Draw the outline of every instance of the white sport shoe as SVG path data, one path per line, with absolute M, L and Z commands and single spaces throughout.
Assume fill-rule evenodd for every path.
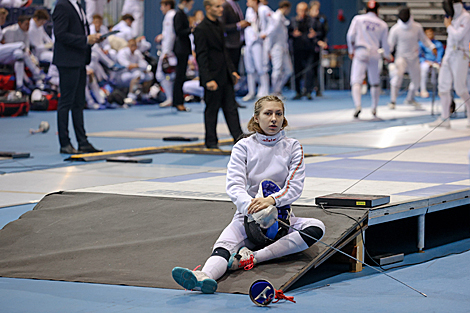
M 443 127 L 448 129 L 452 126 L 450 126 L 450 121 L 449 119 L 443 120 L 440 117 L 433 122 L 429 123 L 428 126 L 433 128 L 436 127 Z
M 377 113 L 376 109 L 372 109 L 372 111 L 371 112 L 374 117 L 378 116 L 377 115 Z
M 230 258 L 228 264 L 228 269 L 231 270 L 243 269 L 248 270 L 252 269 L 257 262 L 254 256 L 252 251 L 245 247 L 243 247 L 237 252 L 239 253 L 233 253 Z
M 172 106 L 172 99 L 167 99 L 169 100 L 166 100 L 158 105 L 161 107 L 167 107 Z
M 394 102 L 389 102 L 388 105 L 389 108 L 393 110 L 394 108 L 395 110 L 396 104 L 395 102 Z
M 420 96 L 422 98 L 429 98 L 429 94 L 426 90 L 422 90 L 424 91 L 421 91 Z
M 356 109 L 354 113 L 354 118 L 358 119 L 356 118 L 358 118 L 360 113 L 361 113 L 361 107 L 360 107 L 356 108 Z
M 411 100 L 406 100 L 405 99 L 404 104 L 408 105 L 412 105 L 417 109 L 421 108 L 421 104 L 416 101 L 413 99 Z
M 194 290 L 200 291 L 207 294 L 213 294 L 217 289 L 217 282 L 209 277 L 208 275 L 203 272 L 199 271 L 192 271 L 186 268 L 176 267 L 172 269 L 172 277 L 179 285 L 188 290 Z
M 242 98 L 242 99 L 243 102 L 247 102 L 252 100 L 256 97 L 255 96 L 254 94 L 248 94 Z

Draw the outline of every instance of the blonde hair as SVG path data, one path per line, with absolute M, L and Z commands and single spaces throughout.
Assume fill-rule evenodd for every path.
M 247 127 L 249 131 L 253 133 L 256 132 L 266 135 L 264 131 L 261 128 L 258 122 L 255 121 L 255 117 L 259 117 L 260 113 L 263 108 L 263 105 L 267 102 L 276 102 L 282 104 L 282 110 L 284 115 L 285 113 L 285 107 L 283 101 L 278 97 L 273 95 L 269 95 L 261 98 L 257 100 L 254 106 L 254 112 L 253 116 L 248 123 Z M 283 129 L 288 126 L 288 122 L 285 116 L 284 117 L 281 129 Z

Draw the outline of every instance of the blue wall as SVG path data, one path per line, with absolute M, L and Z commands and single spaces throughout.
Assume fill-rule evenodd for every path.
M 346 34 L 351 20 L 363 6 L 362 1 L 360 0 L 321 0 L 321 12 L 326 15 L 329 22 L 330 30 L 328 36 L 328 40 L 330 45 L 346 44 Z M 155 36 L 161 33 L 161 29 L 163 17 L 160 8 L 160 0 L 145 0 L 145 22 L 144 29 L 145 35 L 149 41 L 153 43 L 152 54 L 155 54 L 155 44 L 153 40 Z M 194 7 L 190 14 L 199 9 L 203 11 L 202 0 L 195 0 Z M 341 9 L 344 11 L 345 21 L 340 23 L 337 18 L 338 10 Z M 289 17 L 295 16 L 295 7 L 301 0 L 292 0 L 291 2 L 293 6 Z M 269 5 L 273 10 L 277 9 L 278 1 L 271 0 Z M 244 13 L 246 10 L 246 0 L 240 0 L 239 3 L 242 10 Z

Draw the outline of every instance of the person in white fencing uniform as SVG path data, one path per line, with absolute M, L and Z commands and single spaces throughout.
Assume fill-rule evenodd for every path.
M 93 16 L 97 14 L 101 16 L 103 16 L 104 12 L 104 9 L 107 3 L 111 1 L 112 0 L 85 0 L 86 6 L 86 18 L 89 24 L 91 25 L 93 20 Z M 103 34 L 107 33 L 105 32 L 106 33 L 101 33 Z
M 291 3 L 288 1 L 280 1 L 278 10 L 270 16 L 270 18 L 266 32 L 267 39 L 271 46 L 267 48 L 271 57 L 272 69 L 271 79 L 272 93 L 278 96 L 282 96 L 282 88 L 286 83 L 292 74 L 293 72 L 293 67 L 289 51 L 288 38 L 288 27 L 290 22 L 286 17 L 289 13 L 291 9 Z
M 447 0 L 448 7 L 446 11 L 450 11 L 451 7 L 453 12 L 446 12 L 447 16 L 444 20 L 448 35 L 447 40 L 447 47 L 442 62 L 439 74 L 438 83 L 439 94 L 441 101 L 441 116 L 435 121 L 428 125 L 434 127 L 438 126 L 443 127 L 450 128 L 450 107 L 452 100 L 451 92 L 453 87 L 458 96 L 463 100 L 466 106 L 467 114 L 467 127 L 470 127 L 470 96 L 466 84 L 470 56 L 469 54 L 470 32 L 470 15 L 464 8 L 461 0 Z
M 242 100 L 246 102 L 258 97 L 266 95 L 269 93 L 269 75 L 266 70 L 263 57 L 264 56 L 263 47 L 263 40 L 260 36 L 260 20 L 258 14 L 258 9 L 260 5 L 259 0 L 247 0 L 247 9 L 245 15 L 245 20 L 251 24 L 244 31 L 245 41 L 244 56 L 245 70 L 247 75 L 248 93 Z M 259 84 L 258 93 L 256 93 L 256 83 L 258 77 L 261 84 Z
M 30 20 L 28 16 L 21 15 L 18 19 L 18 23 L 5 27 L 2 32 L 3 51 L 0 52 L 0 62 L 4 64 L 10 64 L 14 63 L 15 69 L 16 79 L 17 89 L 21 88 L 27 93 L 27 88 L 24 88 L 23 81 L 29 81 L 29 78 L 24 73 L 24 65 L 26 65 L 33 74 L 33 79 L 37 85 L 42 85 L 42 79 L 44 79 L 44 74 L 37 65 L 37 59 L 31 53 L 29 49 L 29 35 L 28 33 Z
M 133 15 L 134 21 L 132 24 L 132 33 L 133 37 L 138 37 L 143 35 L 144 13 L 144 0 L 125 0 L 121 12 L 122 15 L 127 14 Z
M 268 5 L 268 0 L 260 0 L 258 9 L 259 25 L 260 36 L 263 40 L 263 57 L 262 55 L 264 70 L 267 74 L 267 78 L 263 77 L 260 77 L 260 80 L 267 79 L 267 92 L 262 94 L 258 94 L 258 98 L 269 94 L 269 73 L 271 69 L 271 65 L 269 53 L 272 46 L 271 38 L 267 36 L 267 31 L 269 24 L 271 21 L 271 17 L 274 13 Z
M 53 52 L 52 50 L 53 46 L 53 42 L 50 36 L 45 32 L 44 25 L 46 24 L 50 17 L 46 10 L 42 9 L 37 9 L 34 14 L 30 21 L 30 24 L 28 32 L 28 36 L 30 40 L 31 49 L 33 53 L 39 61 L 51 63 L 52 62 Z
M 91 61 L 89 66 L 93 71 L 98 81 L 107 80 L 110 78 L 102 65 L 103 63 L 109 70 L 117 65 L 115 61 L 117 53 L 116 51 L 111 49 L 109 42 L 107 37 L 106 39 L 92 46 Z M 94 34 L 98 33 L 102 34 L 106 34 L 108 31 L 107 27 L 102 24 L 103 19 L 101 15 L 95 14 L 92 19 L 92 22 L 90 26 L 90 34 Z
M 112 31 L 120 31 L 115 35 L 127 41 L 135 37 L 138 47 L 138 49 L 142 52 L 148 51 L 151 47 L 151 44 L 146 40 L 144 36 L 135 36 L 134 31 L 132 27 L 135 23 L 134 17 L 130 14 L 125 14 L 121 16 L 121 21 L 112 27 Z
M 380 80 L 379 61 L 381 57 L 378 51 L 382 47 L 384 51 L 384 57 L 390 59 L 394 58 L 390 54 L 390 49 L 387 41 L 388 37 L 388 27 L 386 23 L 378 17 L 378 12 L 379 4 L 375 1 L 368 1 L 366 8 L 366 14 L 358 15 L 353 18 L 347 33 L 347 40 L 349 57 L 352 59 L 351 76 L 351 82 L 352 96 L 355 107 L 354 117 L 358 118 L 362 110 L 361 103 L 361 85 L 364 79 L 367 71 L 372 101 L 372 114 L 375 118 L 380 95 Z
M 20 91 L 24 93 L 30 94 L 31 92 L 24 84 L 25 71 L 24 70 L 25 62 L 27 66 L 32 66 L 32 60 L 29 58 L 25 58 L 25 45 L 23 42 L 19 42 L 11 43 L 7 44 L 3 43 L 3 34 L 4 33 L 0 32 L 0 64 L 13 65 L 15 74 L 16 84 L 16 90 Z M 4 24 L 8 15 L 8 11 L 4 8 L 0 8 L 0 26 Z
M 420 41 L 427 47 L 433 51 L 434 55 L 437 55 L 437 50 L 435 46 L 425 34 L 423 28 L 420 23 L 416 22 L 413 18 L 408 7 L 405 7 L 399 10 L 399 18 L 397 22 L 390 30 L 388 40 L 391 51 L 395 50 L 395 62 L 389 66 L 390 74 L 390 83 L 391 87 L 389 108 L 395 109 L 396 102 L 399 91 L 402 84 L 405 72 L 408 72 L 411 79 L 411 82 L 408 89 L 408 93 L 404 103 L 412 105 L 420 109 L 420 104 L 415 101 L 415 95 L 420 86 L 421 76 L 419 57 L 419 43 Z
M 166 100 L 159 105 L 162 107 L 172 106 L 173 100 L 173 87 L 174 73 L 168 74 L 164 73 L 162 65 L 164 60 L 168 61 L 173 60 L 173 66 L 176 66 L 176 57 L 173 52 L 176 36 L 173 24 L 174 24 L 174 17 L 176 13 L 175 8 L 175 0 L 161 0 L 160 5 L 160 9 L 164 16 L 162 27 L 162 33 L 155 38 L 156 43 L 161 43 L 161 52 L 160 54 L 156 72 L 156 79 L 161 85 L 166 96 Z
M 118 86 L 129 87 L 128 99 L 129 98 L 133 99 L 131 100 L 136 100 L 136 95 L 134 94 L 135 88 L 137 84 L 153 80 L 153 75 L 151 71 L 150 65 L 145 61 L 144 57 L 141 52 L 137 48 L 137 43 L 135 39 L 128 40 L 128 47 L 124 48 L 118 51 L 117 58 L 118 63 L 126 68 L 126 70 L 123 70 L 117 77 L 117 81 L 116 83 Z
M 320 241 L 325 232 L 325 225 L 319 219 L 295 217 L 291 210 L 290 205 L 299 198 L 303 190 L 305 175 L 305 164 L 302 146 L 296 139 L 288 138 L 283 130 L 288 124 L 284 114 L 285 110 L 284 103 L 276 96 L 261 97 L 255 104 L 253 116 L 248 124 L 248 128 L 252 133 L 249 137 L 242 139 L 235 144 L 227 167 L 226 190 L 237 209 L 231 222 L 222 232 L 214 244 L 212 253 L 200 271 L 192 271 L 186 268 L 176 267 L 172 270 L 173 279 L 185 289 L 199 290 L 205 293 L 214 293 L 217 288 L 216 280 L 222 277 L 227 270 L 250 269 L 257 264 L 306 250 L 317 241 L 302 234 L 305 233 Z M 297 232 L 279 223 L 279 219 L 304 232 Z
M 441 64 L 444 53 L 444 46 L 440 41 L 435 39 L 435 34 L 433 28 L 428 28 L 424 30 L 426 35 L 435 46 L 437 50 L 437 56 L 434 55 L 432 50 L 427 47 L 421 42 L 419 43 L 420 49 L 420 61 L 421 75 L 420 98 L 428 98 L 429 94 L 427 90 L 428 74 L 431 70 L 431 81 L 433 85 L 437 85 L 437 74 Z

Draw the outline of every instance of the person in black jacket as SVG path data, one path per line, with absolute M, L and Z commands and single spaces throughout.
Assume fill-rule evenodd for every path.
M 88 22 L 86 20 L 86 14 L 80 5 L 76 0 L 58 0 L 53 13 L 52 18 L 54 25 L 54 35 L 55 39 L 54 48 L 53 62 L 58 68 L 60 81 L 59 83 L 61 95 L 58 103 L 57 116 L 59 140 L 61 148 L 60 153 L 70 154 L 96 152 L 101 152 L 102 150 L 97 149 L 88 142 L 84 126 L 83 110 L 85 107 L 86 65 L 90 63 L 91 55 L 91 46 L 100 41 L 101 34 L 90 34 Z M 78 144 L 78 151 L 71 145 L 68 128 L 69 114 L 70 110 L 72 114 L 73 125 Z
M 225 46 L 224 33 L 223 25 L 217 20 L 222 16 L 223 10 L 223 0 L 204 0 L 203 2 L 206 12 L 206 17 L 194 30 L 197 63 L 199 68 L 200 84 L 204 89 L 204 97 L 206 105 L 204 114 L 205 128 L 205 144 L 207 148 L 218 148 L 218 140 L 216 131 L 218 112 L 220 108 L 222 108 L 229 130 L 234 140 L 237 141 L 242 134 L 237 106 L 235 101 L 234 86 L 239 77 L 231 61 Z
M 311 32 L 312 19 L 308 14 L 308 6 L 306 2 L 299 2 L 296 7 L 296 11 L 297 15 L 292 19 L 289 29 L 289 37 L 292 38 L 292 43 L 294 62 L 295 83 L 296 95 L 293 99 L 296 100 L 305 95 L 310 101 L 312 98 L 311 93 L 313 90 L 311 75 L 305 75 L 310 69 L 313 62 L 312 41 L 309 35 Z M 304 76 L 307 78 L 304 81 L 304 92 L 302 92 L 301 83 Z
M 237 71 L 239 70 L 239 64 L 241 53 L 241 48 L 244 43 L 244 29 L 251 24 L 244 19 L 243 14 L 237 0 L 226 0 L 223 5 L 223 14 L 220 21 L 224 24 L 225 36 L 226 34 L 225 43 L 232 62 L 234 66 Z
M 321 50 L 327 47 L 326 41 L 326 37 L 328 30 L 328 23 L 325 15 L 320 13 L 320 1 L 311 1 L 310 4 L 309 14 L 311 18 L 312 25 L 311 26 L 311 31 L 309 32 L 309 36 L 312 40 L 312 44 L 313 48 L 312 53 L 313 53 L 312 70 L 306 73 L 311 77 L 308 80 L 312 82 L 313 88 L 316 92 L 316 97 L 322 96 L 318 77 L 319 73 L 318 72 L 320 57 Z
M 186 14 L 192 9 L 195 0 L 180 0 L 179 4 L 174 17 L 174 28 L 176 36 L 175 43 L 173 51 L 177 57 L 177 61 L 173 91 L 173 106 L 177 108 L 178 111 L 189 111 L 189 109 L 184 106 L 184 102 L 183 85 L 186 79 L 186 74 L 188 58 L 192 51 L 191 46 L 191 42 L 189 36 L 192 31 L 190 27 L 188 18 Z

